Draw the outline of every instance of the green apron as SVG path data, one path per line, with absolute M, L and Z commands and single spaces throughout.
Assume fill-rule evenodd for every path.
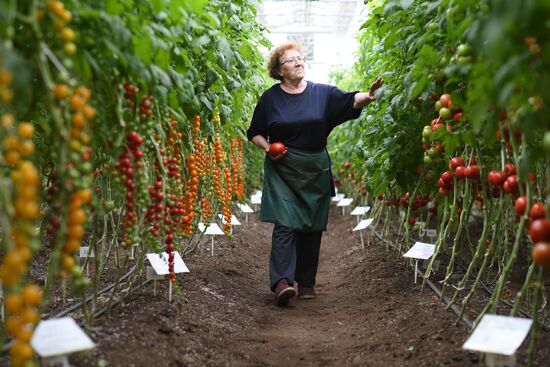
M 329 155 L 326 150 L 315 152 L 306 151 L 288 147 L 287 155 L 275 162 L 267 156 L 264 163 L 264 180 L 261 206 L 260 221 L 270 222 L 286 226 L 300 231 L 309 232 L 325 230 L 328 219 L 328 213 L 331 197 L 331 176 Z

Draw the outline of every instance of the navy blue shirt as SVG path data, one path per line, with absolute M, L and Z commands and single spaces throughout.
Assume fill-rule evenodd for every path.
M 261 135 L 271 142 L 279 141 L 290 147 L 307 150 L 317 151 L 325 148 L 328 135 L 338 125 L 348 120 L 358 118 L 362 109 L 353 109 L 354 97 L 357 92 L 344 92 L 333 86 L 308 82 L 304 91 L 297 94 L 291 94 L 284 91 L 277 83 L 263 93 L 255 109 L 250 127 L 246 133 L 249 140 L 257 135 Z

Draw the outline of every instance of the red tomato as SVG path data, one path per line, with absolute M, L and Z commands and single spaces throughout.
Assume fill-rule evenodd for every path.
M 464 178 L 465 176 L 465 168 L 464 166 L 460 166 L 456 168 L 455 173 L 458 180 L 460 180 Z
M 536 243 L 550 239 L 550 220 L 545 218 L 541 218 L 543 219 L 538 219 L 532 222 L 529 230 L 529 234 L 533 243 Z
M 518 188 L 517 176 L 516 175 L 512 175 L 508 177 L 504 183 L 503 186 L 504 191 L 508 193 L 512 193 L 517 192 Z
M 472 165 L 468 167 L 467 168 L 469 172 L 465 171 L 465 176 L 471 179 L 478 179 L 480 175 L 480 167 L 477 165 Z
M 455 157 L 450 160 L 450 164 L 449 166 L 451 171 L 455 171 L 457 167 L 462 166 L 464 166 L 464 162 L 463 158 L 459 157 Z
M 507 178 L 505 173 L 501 171 L 490 171 L 487 178 L 489 183 L 493 186 L 498 187 L 498 186 L 502 186 L 506 179 Z
M 549 267 L 550 265 L 550 243 L 548 242 L 539 242 L 533 247 L 532 254 L 533 261 L 537 264 L 543 267 Z
M 452 172 L 449 170 L 450 171 L 446 171 L 441 175 L 441 179 L 447 184 L 452 182 L 453 178 Z
M 546 212 L 544 204 L 539 202 L 540 203 L 536 203 L 531 206 L 529 214 L 530 218 L 534 220 L 535 219 L 545 218 L 546 216 Z
M 527 202 L 527 197 L 523 196 L 519 197 L 518 197 L 515 202 L 515 208 L 518 215 L 522 215 L 525 213 Z
M 271 144 L 268 151 L 271 155 L 276 156 L 282 154 L 283 154 L 286 149 L 286 147 L 283 143 L 279 142 L 275 142 Z
M 507 176 L 516 175 L 516 168 L 514 164 L 510 163 L 506 163 L 504 167 L 504 171 Z
M 451 96 L 448 94 L 445 94 L 441 95 L 439 100 L 442 107 L 450 107 L 449 104 L 449 103 L 451 100 Z
M 415 223 L 415 218 L 414 216 L 410 216 L 409 219 L 409 223 L 410 225 L 414 225 Z

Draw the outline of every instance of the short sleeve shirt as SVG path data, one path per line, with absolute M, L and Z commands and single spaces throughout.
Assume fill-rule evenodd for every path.
M 344 92 L 333 86 L 308 82 L 304 91 L 297 94 L 291 94 L 284 91 L 278 83 L 263 93 L 255 109 L 250 127 L 247 132 L 248 140 L 257 135 L 261 135 L 271 142 L 279 141 L 290 147 L 307 150 L 316 151 L 324 149 L 330 132 L 338 125 L 348 120 L 358 118 L 362 110 L 353 108 L 355 92 Z

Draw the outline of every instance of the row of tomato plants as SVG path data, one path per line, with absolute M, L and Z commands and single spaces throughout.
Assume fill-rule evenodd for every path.
M 100 285 L 113 280 L 116 285 L 109 295 L 113 299 L 120 295 L 121 279 L 129 269 L 131 248 L 136 243 L 141 254 L 148 252 L 167 252 L 171 281 L 176 282 L 173 266 L 174 251 L 191 252 L 197 245 L 197 223 L 216 220 L 215 215 L 220 212 L 225 218 L 224 232 L 231 234 L 231 213 L 235 202 L 243 199 L 245 187 L 245 164 L 250 166 L 247 177 L 258 179 L 253 170 L 258 162 L 245 162 L 248 156 L 244 138 L 247 117 L 265 80 L 257 74 L 263 60 L 256 47 L 266 43 L 256 22 L 254 9 L 247 1 L 161 0 L 148 2 L 136 1 L 33 0 L 27 2 L 7 1 L 0 4 L 0 141 L 0 228 L 1 232 L 0 273 L 6 312 L 1 339 L 10 341 L 9 353 L 12 366 L 33 366 L 36 361 L 30 342 L 33 330 L 53 293 L 63 291 L 70 278 L 73 293 L 84 298 L 92 296 L 91 309 L 84 307 L 87 326 L 92 322 Z M 88 245 L 96 260 L 90 279 L 79 265 L 79 248 Z M 48 272 L 41 289 L 32 273 L 32 265 L 47 262 Z M 141 255 L 125 287 L 130 290 L 144 266 Z M 108 275 L 103 270 L 115 264 L 116 276 Z
M 449 290 L 458 259 L 466 263 L 467 270 L 461 275 L 450 303 L 461 301 L 464 312 L 481 280 L 486 278 L 494 289 L 483 310 L 477 314 L 476 324 L 486 312 L 495 313 L 500 300 L 514 299 L 510 315 L 516 315 L 522 307 L 529 307 L 534 322 L 528 363 L 534 363 L 535 344 L 540 323 L 546 321 L 547 313 L 544 269 L 550 266 L 550 221 L 547 217 L 548 183 L 548 158 L 550 154 L 550 132 L 548 128 L 548 88 L 550 56 L 549 41 L 542 22 L 550 13 L 550 7 L 545 2 L 469 1 L 404 1 L 382 0 L 370 2 L 368 19 L 364 22 L 358 59 L 351 73 L 334 73 L 336 79 L 345 89 L 365 89 L 369 82 L 363 75 L 382 75 L 387 83 L 377 96 L 378 103 L 372 105 L 359 121 L 337 129 L 332 137 L 331 150 L 340 180 L 346 191 L 362 195 L 368 192 L 378 199 L 375 213 L 386 219 L 384 234 L 388 235 L 394 206 L 401 208 L 402 214 L 398 249 L 401 253 L 412 245 L 411 232 L 419 219 L 438 228 L 435 252 L 426 269 L 425 278 L 433 276 L 432 266 L 443 255 L 449 258 L 443 279 L 442 298 Z M 508 285 L 514 272 L 522 274 L 524 280 L 520 286 Z M 475 284 L 466 292 L 466 284 L 473 276 Z M 481 233 L 473 235 L 477 227 Z

